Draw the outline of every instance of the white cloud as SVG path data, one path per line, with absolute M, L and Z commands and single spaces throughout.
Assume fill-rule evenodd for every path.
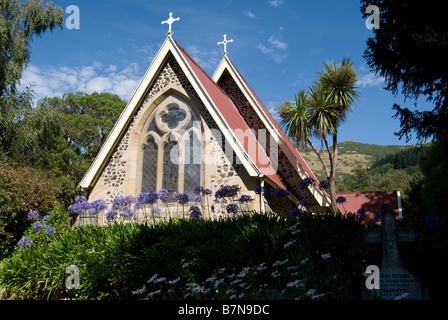
M 287 47 L 288 49 L 288 44 L 275 38 L 276 37 L 272 36 L 267 40 L 267 44 L 259 44 L 257 47 L 262 53 L 270 56 L 276 63 L 280 63 L 288 56 L 288 52 L 286 52 Z
M 40 68 L 34 65 L 29 65 L 22 75 L 20 90 L 30 86 L 34 92 L 35 101 L 42 98 L 47 97 L 61 96 L 65 93 L 81 91 L 88 93 L 99 92 L 107 92 L 117 94 L 122 100 L 128 100 L 131 96 L 139 83 L 141 76 L 137 63 L 132 63 L 124 67 L 120 70 L 116 65 L 110 65 L 106 67 L 100 63 L 95 62 L 88 66 L 74 67 L 61 66 L 57 68 L 53 67 Z
M 218 55 L 218 51 L 214 50 L 206 49 L 200 47 L 196 45 L 192 45 L 187 47 L 187 51 L 190 55 L 204 70 L 209 71 L 213 71 L 219 63 L 221 57 Z M 227 51 L 232 51 L 229 48 L 229 43 L 227 46 Z
M 281 50 L 286 50 L 288 47 L 287 43 L 286 43 L 274 38 L 274 36 L 271 36 L 268 40 L 269 44 L 270 43 L 277 48 Z
M 257 18 L 253 13 L 249 11 L 245 11 L 245 15 L 249 17 L 254 19 Z
M 379 77 L 372 73 L 368 73 L 368 74 L 361 75 L 358 79 L 357 83 L 356 84 L 360 87 L 365 87 L 380 86 L 384 85 L 384 79 L 383 77 Z
M 262 44 L 260 44 L 257 46 L 257 50 L 258 48 L 263 54 L 267 54 L 275 52 L 274 51 L 274 50 L 270 48 L 268 48 Z
M 283 4 L 283 1 L 281 0 L 269 0 L 269 4 L 274 7 L 278 7 Z

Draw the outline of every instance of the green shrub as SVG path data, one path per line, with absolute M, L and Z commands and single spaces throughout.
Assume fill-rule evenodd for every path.
M 59 188 L 59 183 L 52 177 L 43 171 L 26 167 L 20 167 L 14 168 L 10 166 L 5 166 L 0 163 L 0 259 L 8 256 L 21 238 L 26 229 L 30 226 L 30 222 L 27 218 L 27 215 L 30 211 L 37 210 L 41 213 L 48 213 L 58 204 L 58 200 L 57 196 Z
M 365 229 L 353 218 L 305 215 L 298 220 L 282 218 L 272 214 L 253 214 L 215 221 L 174 219 L 154 225 L 113 223 L 104 227 L 92 226 L 80 226 L 72 228 L 53 241 L 32 244 L 18 250 L 10 257 L 0 262 L 0 288 L 4 289 L 4 298 L 13 299 L 231 299 L 279 298 L 288 299 L 298 298 L 305 299 L 348 299 L 359 298 L 359 291 L 367 249 L 363 246 L 362 233 Z M 68 290 L 65 285 L 67 277 L 66 268 L 72 264 L 79 268 L 80 288 Z

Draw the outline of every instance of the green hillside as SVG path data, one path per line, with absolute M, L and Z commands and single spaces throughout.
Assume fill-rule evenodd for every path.
M 343 142 L 339 143 L 339 151 L 337 171 L 337 187 L 338 191 L 357 191 L 380 190 L 402 190 L 411 180 L 413 175 L 420 172 L 418 164 L 421 158 L 425 156 L 426 152 L 429 148 L 430 144 L 424 144 L 422 150 L 418 151 L 418 145 L 412 145 L 401 146 L 397 145 L 389 145 L 385 146 L 381 145 L 367 144 L 348 140 Z M 325 176 L 322 166 L 316 154 L 312 151 L 300 152 L 314 173 L 319 180 L 324 180 Z M 326 153 L 322 153 L 322 155 L 328 166 L 329 162 Z

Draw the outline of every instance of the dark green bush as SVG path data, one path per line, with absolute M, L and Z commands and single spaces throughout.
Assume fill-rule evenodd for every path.
M 112 299 L 163 298 L 170 299 L 273 298 L 272 294 L 285 299 L 300 298 L 311 299 L 324 298 L 358 299 L 367 250 L 363 243 L 362 236 L 364 229 L 355 219 L 348 219 L 341 216 L 321 216 L 303 215 L 299 221 L 266 214 L 254 214 L 220 221 L 198 220 L 172 220 L 155 225 L 114 223 L 103 227 L 92 226 L 74 227 L 52 242 L 35 243 L 17 250 L 13 256 L 0 262 L 0 293 L 3 287 L 3 298 L 14 299 Z M 78 266 L 80 273 L 80 288 L 68 290 L 65 285 L 67 277 L 66 268 L 71 265 Z

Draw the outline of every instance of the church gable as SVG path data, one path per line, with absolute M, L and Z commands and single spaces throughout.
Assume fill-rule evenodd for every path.
M 170 56 L 137 110 L 106 163 L 91 191 L 89 200 L 104 199 L 110 203 L 116 196 L 131 195 L 135 196 L 141 192 L 155 192 L 165 188 L 171 193 L 178 190 L 192 194 L 195 186 L 199 185 L 215 190 L 224 184 L 246 186 L 248 182 L 243 182 L 242 177 L 249 177 L 243 166 L 236 161 L 234 154 L 226 154 L 224 138 L 217 133 L 217 125 L 193 88 L 174 57 Z M 177 141 L 171 141 L 170 133 L 180 129 L 192 133 L 190 137 L 191 147 L 182 149 L 182 156 L 189 158 L 183 164 L 179 157 L 174 163 L 168 159 L 174 147 L 174 154 L 181 149 Z M 208 161 L 202 166 L 203 159 L 198 159 L 198 154 L 191 152 L 203 149 L 208 153 L 202 157 L 208 157 Z M 201 141 L 203 137 L 208 139 L 201 146 Z M 249 182 L 249 187 L 253 189 L 255 184 Z M 216 133 L 203 135 L 204 131 Z M 193 134 L 194 129 L 198 129 L 197 134 Z
M 325 203 L 327 199 L 325 194 L 314 185 L 311 186 L 311 190 L 301 188 L 298 182 L 302 179 L 309 177 L 316 179 L 312 172 L 309 169 L 303 159 L 298 159 L 293 155 L 294 162 L 292 163 L 285 152 L 294 152 L 301 158 L 296 149 L 290 150 L 291 146 L 286 144 L 289 140 L 275 122 L 271 115 L 267 114 L 263 122 L 261 118 L 267 111 L 253 92 L 231 62 L 226 55 L 225 55 L 213 77 L 214 80 L 232 100 L 249 126 L 257 132 L 264 132 L 266 137 L 265 150 L 270 157 L 272 150 L 270 144 L 274 141 L 271 138 L 271 132 L 273 127 L 278 140 L 274 143 L 273 147 L 277 154 L 275 155 L 278 160 L 278 173 L 289 190 L 300 200 L 304 198 L 315 198 L 317 195 L 322 200 L 318 203 Z M 252 103 L 248 100 L 248 96 L 252 96 Z M 266 125 L 266 123 L 270 124 L 271 130 Z M 288 141 L 281 143 L 282 138 Z
M 299 188 L 298 182 L 307 176 L 302 166 L 293 164 L 283 141 L 275 134 L 276 130 L 258 103 L 247 96 L 247 89 L 236 83 L 235 75 L 230 72 L 224 73 L 217 84 L 169 35 L 128 103 L 79 186 L 89 194 L 89 201 L 103 199 L 110 203 L 118 196 L 136 196 L 143 192 L 157 192 L 163 188 L 172 193 L 178 191 L 192 194 L 195 187 L 200 186 L 216 191 L 224 185 L 240 185 L 242 194 L 253 195 L 253 208 L 264 210 L 274 209 L 275 204 L 255 195 L 255 187 L 260 184 L 274 188 L 279 187 L 292 191 L 291 204 L 281 203 L 281 208 L 292 207 L 305 197 L 316 199 L 315 204 L 323 204 L 322 198 L 316 198 L 316 192 Z

